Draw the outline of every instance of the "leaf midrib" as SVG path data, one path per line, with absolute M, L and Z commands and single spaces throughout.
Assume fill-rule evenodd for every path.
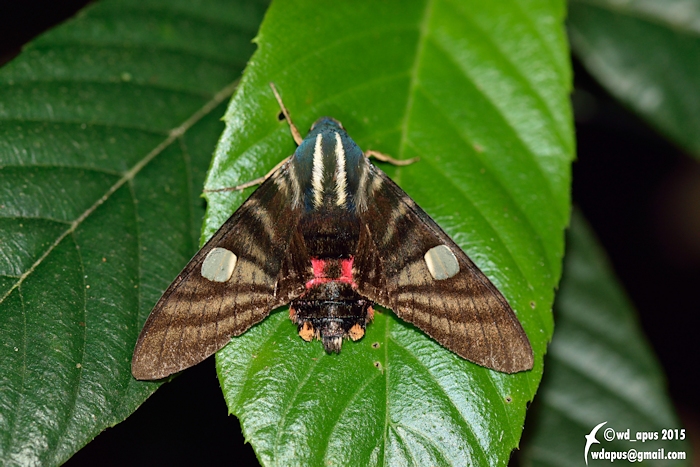
M 206 103 L 181 124 L 169 131 L 166 138 L 140 160 L 106 191 L 104 195 L 97 200 L 70 224 L 69 228 L 64 231 L 18 279 L 0 299 L 2 304 L 8 296 L 23 283 L 48 256 L 67 236 L 72 234 L 94 211 L 106 201 L 120 188 L 126 183 L 132 180 L 143 168 L 181 136 L 185 134 L 190 128 L 232 94 L 237 85 L 238 79 L 225 86 Z

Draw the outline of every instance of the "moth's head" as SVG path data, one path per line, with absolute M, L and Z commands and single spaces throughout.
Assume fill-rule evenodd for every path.
M 337 120 L 331 117 L 321 117 L 313 123 L 308 133 L 310 133 L 316 130 L 322 132 L 325 130 L 345 130 L 341 123 Z

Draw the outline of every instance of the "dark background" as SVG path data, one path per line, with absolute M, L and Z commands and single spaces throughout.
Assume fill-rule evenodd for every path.
M 574 62 L 575 80 L 574 105 L 575 109 L 578 159 L 573 168 L 573 200 L 591 224 L 607 252 L 617 274 L 638 311 L 645 332 L 666 371 L 671 395 L 686 428 L 697 434 L 700 429 L 699 342 L 694 340 L 700 328 L 700 307 L 696 293 L 700 287 L 700 164 L 677 147 L 669 143 L 640 119 L 617 103 L 586 72 L 579 63 Z M 250 445 L 244 444 L 237 418 L 228 415 L 215 373 L 213 357 L 162 387 L 123 423 L 107 430 L 75 455 L 66 465 L 205 465 L 225 463 L 240 465 L 258 465 Z M 0 2 L 0 64 L 7 62 L 19 52 L 23 44 L 50 27 L 66 19 L 88 3 L 84 0 L 44 1 Z

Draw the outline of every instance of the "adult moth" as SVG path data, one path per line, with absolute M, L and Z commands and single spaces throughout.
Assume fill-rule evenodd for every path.
M 504 296 L 453 241 L 413 200 L 367 158 L 371 155 L 389 160 L 377 152 L 363 153 L 337 120 L 324 116 L 314 123 L 305 139 L 300 136 L 273 85 L 275 93 L 299 148 L 265 178 L 257 189 L 198 252 L 165 292 L 151 313 L 136 343 L 131 370 L 136 379 L 159 379 L 200 362 L 257 323 L 278 307 L 290 304 L 290 316 L 303 340 L 320 339 L 327 352 L 339 352 L 344 339 L 359 340 L 373 317 L 374 303 L 392 309 L 399 318 L 411 323 L 461 357 L 494 370 L 510 373 L 532 369 L 533 353 L 526 334 Z

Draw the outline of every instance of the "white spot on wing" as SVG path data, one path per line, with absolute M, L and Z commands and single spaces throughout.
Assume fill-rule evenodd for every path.
M 323 157 L 321 143 L 322 139 L 322 135 L 319 133 L 316 138 L 313 158 L 312 179 L 312 183 L 314 198 L 314 205 L 319 208 L 322 204 L 323 186 Z
M 432 248 L 425 253 L 424 259 L 431 275 L 436 280 L 444 280 L 455 276 L 460 270 L 459 264 L 455 255 L 446 245 L 439 245 Z
M 336 205 L 343 206 L 346 202 L 347 179 L 346 178 L 346 158 L 340 135 L 336 131 L 335 135 L 336 139 L 335 153 L 336 157 Z
M 237 261 L 236 255 L 232 252 L 224 248 L 214 247 L 207 255 L 202 264 L 201 271 L 201 275 L 208 280 L 215 282 L 225 282 L 229 280 L 232 274 Z

